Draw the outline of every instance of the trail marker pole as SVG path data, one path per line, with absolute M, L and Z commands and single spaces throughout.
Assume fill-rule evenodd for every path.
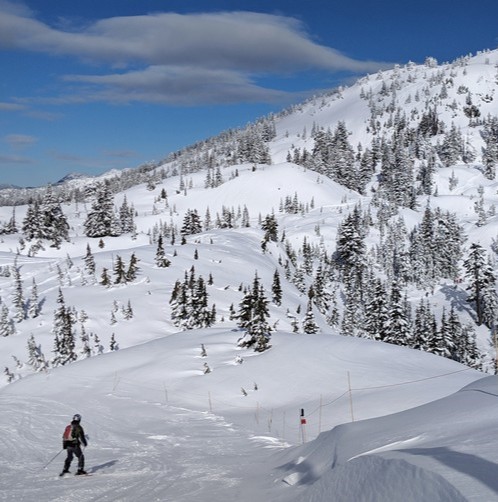
M 301 434 L 302 438 L 302 442 L 303 444 L 306 443 L 306 436 L 305 427 L 307 422 L 305 417 L 304 414 L 304 409 L 301 409 L 300 422 Z
M 351 421 L 354 422 L 353 404 L 352 395 L 351 382 L 350 373 L 348 370 L 348 381 L 349 395 L 350 405 Z

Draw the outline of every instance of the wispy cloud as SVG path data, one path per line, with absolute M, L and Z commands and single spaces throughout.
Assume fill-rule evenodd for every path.
M 22 111 L 26 110 L 26 106 L 21 104 L 6 102 L 0 102 L 0 110 L 3 111 L 11 111 L 13 112 Z
M 33 159 L 28 158 L 15 155 L 0 155 L 0 164 L 5 164 L 9 165 L 16 164 L 32 164 L 34 163 Z
M 298 20 L 289 17 L 251 12 L 231 12 L 188 14 L 164 13 L 103 19 L 85 26 L 69 28 L 52 27 L 36 19 L 30 10 L 17 8 L 10 3 L 0 0 L 0 50 L 21 50 L 78 57 L 84 62 L 100 63 L 108 68 L 107 74 L 91 75 L 66 75 L 64 81 L 83 85 L 64 96 L 59 96 L 62 102 L 93 101 L 113 101 L 118 102 L 141 101 L 157 103 L 194 104 L 203 103 L 253 101 L 267 102 L 284 99 L 287 93 L 256 84 L 259 76 L 292 74 L 311 69 L 330 71 L 370 72 L 380 68 L 382 63 L 352 59 L 331 48 L 315 43 Z
M 38 141 L 38 138 L 29 135 L 19 134 L 9 134 L 2 139 L 7 143 L 13 148 L 18 149 L 23 149 L 32 145 Z

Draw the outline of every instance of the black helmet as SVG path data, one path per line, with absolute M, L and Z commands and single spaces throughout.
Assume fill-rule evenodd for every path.
M 75 421 L 80 422 L 81 420 L 81 415 L 79 414 L 75 414 L 73 417 L 73 421 Z

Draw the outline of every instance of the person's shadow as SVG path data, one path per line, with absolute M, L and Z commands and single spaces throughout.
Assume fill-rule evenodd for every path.
M 113 461 L 106 462 L 106 463 L 94 466 L 89 470 L 90 473 L 94 473 L 112 466 L 119 462 L 117 461 L 119 460 L 111 460 Z

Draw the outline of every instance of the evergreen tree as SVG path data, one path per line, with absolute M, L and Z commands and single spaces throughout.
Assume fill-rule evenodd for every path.
M 110 345 L 110 351 L 115 351 L 119 350 L 119 346 L 115 338 L 115 333 L 113 333 L 111 334 Z
M 342 271 L 344 280 L 352 287 L 356 287 L 360 291 L 362 290 L 365 267 L 365 260 L 366 250 L 365 239 L 366 233 L 362 225 L 361 211 L 358 205 L 354 209 L 343 221 L 338 230 L 336 244 L 336 250 L 334 254 L 334 259 L 340 271 Z
M 216 310 L 214 304 L 210 309 L 208 303 L 208 295 L 205 282 L 202 277 L 196 278 L 194 267 L 192 267 L 189 274 L 185 273 L 185 278 L 183 282 L 176 281 L 170 298 L 171 316 L 174 325 L 183 329 L 193 329 L 207 327 L 211 326 L 216 320 Z
M 156 265 L 161 268 L 165 268 L 170 266 L 171 265 L 171 261 L 165 256 L 165 254 L 163 246 L 163 239 L 162 235 L 159 235 L 158 240 L 155 258 Z
M 133 318 L 134 314 L 131 304 L 131 302 L 132 301 L 128 300 L 126 308 L 124 306 L 123 309 L 123 315 L 126 320 L 129 320 Z
M 402 298 L 400 285 L 396 280 L 392 284 L 389 302 L 388 317 L 388 323 L 386 329 L 386 335 L 383 341 L 398 345 L 410 345 L 410 333 L 411 335 L 408 316 L 405 303 Z
M 40 371 L 48 369 L 48 364 L 42 351 L 40 345 L 36 344 L 35 340 L 34 335 L 31 335 L 27 342 L 28 356 L 28 364 L 36 371 Z
M 343 316 L 341 322 L 341 334 L 345 336 L 352 336 L 356 337 L 363 336 L 364 318 L 364 314 L 360 297 L 360 291 L 349 283 L 345 283 L 344 298 L 344 307 Z
M 41 310 L 38 295 L 38 291 L 36 282 L 33 276 L 32 282 L 32 286 L 28 309 L 28 313 L 31 318 L 35 318 L 39 316 Z
M 435 317 L 431 311 L 429 301 L 424 301 L 423 298 L 415 311 L 415 316 L 413 328 L 411 347 L 425 351 L 430 351 L 431 345 L 437 334 L 437 326 Z
M 273 276 L 272 289 L 272 299 L 275 304 L 275 305 L 279 306 L 281 305 L 282 297 L 282 290 L 280 280 L 280 276 L 277 269 L 276 269 Z
M 131 282 L 135 280 L 137 276 L 138 270 L 139 270 L 138 263 L 140 260 L 136 257 L 135 253 L 132 253 L 129 264 L 126 274 L 125 279 L 127 282 Z
M 327 279 L 327 275 L 324 271 L 324 268 L 322 262 L 320 262 L 317 268 L 312 286 L 314 294 L 313 297 L 313 302 L 321 314 L 326 315 L 329 310 L 329 306 L 331 298 L 330 294 L 326 288 Z
M 93 276 L 95 273 L 96 269 L 95 260 L 91 251 L 90 245 L 87 242 L 86 250 L 86 254 L 84 260 L 86 269 L 88 274 Z
M 303 332 L 306 334 L 315 334 L 319 332 L 319 328 L 315 321 L 315 317 L 313 311 L 313 300 L 312 302 L 313 295 L 309 293 L 308 297 L 308 301 L 306 313 L 302 325 Z M 310 292 L 313 290 L 310 288 Z
M 14 292 L 12 296 L 12 303 L 15 309 L 15 318 L 17 322 L 23 321 L 26 317 L 25 301 L 24 296 L 21 277 L 20 270 L 16 263 L 15 263 L 12 269 L 14 280 Z
M 117 255 L 115 261 L 113 271 L 115 276 L 114 283 L 117 284 L 122 284 L 127 282 L 127 274 L 126 272 L 124 263 L 121 257 L 122 256 Z
M 433 342 L 434 348 L 432 352 L 440 356 L 445 357 L 450 359 L 454 358 L 455 353 L 454 334 L 451 330 L 451 327 L 448 321 L 445 309 L 443 309 L 441 320 L 440 328 L 437 332 L 435 341 Z
M 111 280 L 108 273 L 108 269 L 104 267 L 102 271 L 100 284 L 106 287 L 110 286 L 111 284 Z
M 188 209 L 186 213 L 184 218 L 183 223 L 181 230 L 181 235 L 184 236 L 190 235 L 197 234 L 202 232 L 202 225 L 201 220 L 196 209 L 192 210 Z
M 462 135 L 459 129 L 453 124 L 450 130 L 445 136 L 442 144 L 439 150 L 439 155 L 441 160 L 446 167 L 448 167 L 455 164 L 462 159 L 464 151 L 464 143 Z
M 101 183 L 96 188 L 95 195 L 95 199 L 84 223 L 85 235 L 89 237 L 102 237 L 114 235 L 115 229 L 113 226 L 115 220 L 114 213 L 114 200 L 108 183 Z
M 485 141 L 486 146 L 483 150 L 483 161 L 485 169 L 484 173 L 487 179 L 494 180 L 496 176 L 496 167 L 498 164 L 498 117 L 494 116 L 489 119 L 485 124 L 483 130 L 482 135 Z
M 476 312 L 478 325 L 484 324 L 490 328 L 497 319 L 498 311 L 498 304 L 495 287 L 496 281 L 493 270 L 486 259 L 486 253 L 482 246 L 476 243 L 471 243 L 469 254 L 464 262 L 464 266 L 469 284 L 466 290 L 470 291 L 468 301 L 474 304 Z
M 264 232 L 264 236 L 261 245 L 263 252 L 266 251 L 266 247 L 268 242 L 278 242 L 278 224 L 276 220 L 275 215 L 271 214 L 266 216 L 261 226 Z
M 373 283 L 372 292 L 368 301 L 365 307 L 365 322 L 364 327 L 366 332 L 371 339 L 383 341 L 387 336 L 387 330 L 389 318 L 388 313 L 388 299 L 386 290 L 383 283 L 380 279 L 375 279 Z
M 65 365 L 76 360 L 77 356 L 75 352 L 75 338 L 73 330 L 75 319 L 70 309 L 66 307 L 64 298 L 60 287 L 57 301 L 58 307 L 54 312 L 52 333 L 54 334 L 54 356 L 51 362 L 53 366 Z
M 122 233 L 130 233 L 134 231 L 134 213 L 133 206 L 130 206 L 127 201 L 126 195 L 125 194 L 123 202 L 119 210 L 119 231 L 118 235 Z
M 52 240 L 52 246 L 60 249 L 60 244 L 65 240 L 69 240 L 69 226 L 60 204 L 57 200 L 50 186 L 49 186 L 45 195 L 40 210 L 41 222 L 41 231 L 42 235 L 40 237 L 48 240 Z
M 9 310 L 7 306 L 3 303 L 0 308 L 0 336 L 6 337 L 14 334 L 15 330 L 12 321 L 9 316 Z
M 268 307 L 268 303 L 263 286 L 261 284 L 256 273 L 252 287 L 245 295 L 239 304 L 238 319 L 238 326 L 245 330 L 246 334 L 240 339 L 238 345 L 241 347 L 253 347 L 256 352 L 262 352 L 272 347 L 269 344 L 272 329 L 268 323 L 269 314 Z
M 25 237 L 29 240 L 42 238 L 42 232 L 40 226 L 40 222 L 42 219 L 40 208 L 40 204 L 38 200 L 34 200 L 33 202 L 28 205 L 27 212 L 22 224 L 22 232 Z

